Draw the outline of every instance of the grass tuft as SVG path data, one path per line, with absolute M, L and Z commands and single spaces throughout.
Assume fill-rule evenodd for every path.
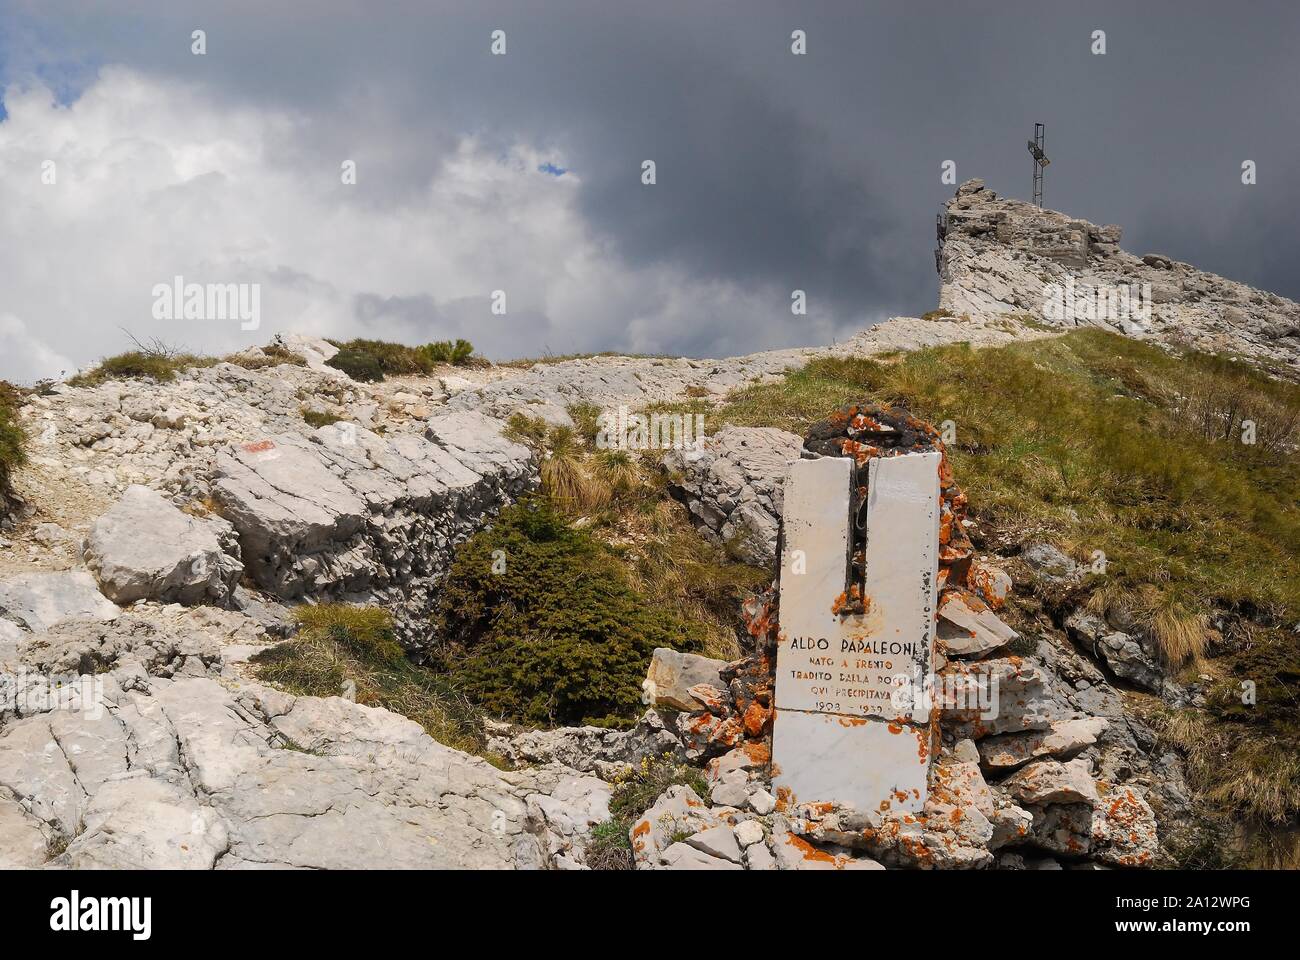
M 451 678 L 412 663 L 394 637 L 392 616 L 384 609 L 336 604 L 297 607 L 294 615 L 301 628 L 293 639 L 255 655 L 252 659 L 258 678 L 298 695 L 325 697 L 343 695 L 346 680 L 354 682 L 356 703 L 382 707 L 417 721 L 438 743 L 479 754 L 485 742 L 473 708 Z
M 97 366 L 83 373 L 75 375 L 67 380 L 68 384 L 75 387 L 93 387 L 110 381 L 140 379 L 161 383 L 173 381 L 179 373 L 187 369 L 210 366 L 219 362 L 216 358 L 200 356 L 155 344 L 145 348 L 126 352 L 101 360 Z

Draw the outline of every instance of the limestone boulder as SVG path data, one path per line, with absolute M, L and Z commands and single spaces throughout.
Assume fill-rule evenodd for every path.
M 1072 637 L 1078 643 L 1105 663 L 1115 675 L 1136 685 L 1161 694 L 1169 684 L 1152 641 L 1112 629 L 1103 619 L 1080 609 L 1066 619 L 1065 624 Z
M 212 494 L 236 530 L 249 574 L 262 590 L 279 598 L 361 599 L 391 608 L 398 621 L 399 639 L 412 647 L 428 632 L 421 628 L 437 599 L 437 589 L 450 564 L 455 546 L 482 526 L 496 511 L 536 485 L 536 463 L 531 450 L 504 437 L 504 423 L 469 410 L 430 417 L 421 433 L 380 434 L 348 422 L 321 427 L 309 437 L 285 433 L 223 449 L 217 454 Z
M 1054 722 L 1048 730 L 1007 734 L 985 738 L 978 743 L 979 759 L 986 770 L 1004 772 L 1015 769 L 1033 760 L 1043 758 L 1069 759 L 1096 742 L 1110 724 L 1102 716 Z
M 705 683 L 716 690 L 726 690 L 728 685 L 721 679 L 720 673 L 727 666 L 726 662 L 666 648 L 655 648 L 644 685 L 644 697 L 647 702 L 661 708 L 690 712 L 700 710 L 701 704 L 691 689 Z
M 937 635 L 947 656 L 962 658 L 981 658 L 1015 639 L 1019 635 L 996 615 L 987 604 L 973 594 L 952 590 L 944 593 L 939 603 Z
M 220 518 L 202 519 L 185 514 L 157 492 L 141 485 L 132 485 L 119 501 L 95 522 L 85 542 L 84 559 L 104 595 L 121 606 L 145 599 L 187 604 L 227 602 L 243 570 L 243 564 L 227 550 L 238 551 L 230 525 Z
M 673 837 L 682 835 L 693 836 L 720 825 L 720 821 L 707 805 L 690 787 L 678 784 L 665 791 L 630 828 L 629 835 L 633 850 L 634 859 L 638 869 L 652 869 L 662 866 L 668 849 L 675 845 Z M 689 855 L 679 850 L 680 855 L 695 858 L 696 854 L 710 856 L 691 846 L 695 853 Z
M 1080 758 L 1066 763 L 1050 760 L 1034 762 L 1003 782 L 1003 789 L 1022 803 L 1036 805 L 1081 803 L 1096 803 L 1099 798 L 1096 784 L 1091 774 L 1091 766 L 1086 759 Z
M 57 572 L 36 572 L 21 574 L 0 580 L 0 617 L 30 632 L 44 631 L 64 620 L 80 617 L 108 620 L 119 616 L 119 609 L 102 594 L 93 576 L 84 570 Z
M 960 738 L 978 739 L 998 734 L 1048 729 L 1054 721 L 1073 718 L 1079 713 L 1068 701 L 1057 680 L 1035 661 L 1015 656 L 966 662 L 956 660 L 940 671 L 939 678 L 945 691 L 953 691 L 954 697 L 942 704 L 941 719 L 952 726 L 954 734 Z
M 673 479 L 675 494 L 687 504 L 697 528 L 707 537 L 722 543 L 745 561 L 764 568 L 774 565 L 782 504 L 781 490 L 788 461 L 800 458 L 802 437 L 772 428 L 725 427 L 694 449 L 668 451 L 663 462 Z

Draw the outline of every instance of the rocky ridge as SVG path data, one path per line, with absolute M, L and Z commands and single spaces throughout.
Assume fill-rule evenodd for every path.
M 1122 229 L 1116 225 L 1098 225 L 1016 199 L 1000 198 L 979 179 L 963 183 L 943 210 L 944 233 L 939 245 L 940 309 L 954 316 L 984 317 L 1025 314 L 1052 326 L 1098 325 L 1131 336 L 1188 345 L 1206 352 L 1233 355 L 1300 373 L 1300 303 L 1201 270 L 1160 254 L 1133 255 L 1120 248 Z M 1068 283 L 1076 291 L 1150 285 L 1151 317 L 1147 319 L 1120 316 L 1056 315 L 1047 306 L 1052 287 L 1063 290 Z

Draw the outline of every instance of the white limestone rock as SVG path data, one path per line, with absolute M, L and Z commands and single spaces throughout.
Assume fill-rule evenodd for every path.
M 1067 803 L 1096 803 L 1098 799 L 1097 788 L 1091 774 L 1091 766 L 1086 759 L 1080 758 L 1066 763 L 1050 760 L 1035 762 L 1009 777 L 1002 785 L 1006 791 L 1023 803 L 1041 805 Z
M 155 491 L 140 485 L 130 485 L 117 504 L 95 522 L 85 543 L 84 559 L 104 595 L 121 606 L 143 599 L 192 604 L 205 602 L 226 603 L 243 571 L 243 564 L 226 549 L 237 550 L 230 524 L 219 518 L 201 519 L 184 514 Z
M 998 617 L 983 601 L 971 594 L 963 594 L 957 591 L 947 591 L 942 596 L 939 606 L 938 638 L 942 641 L 942 649 L 946 655 L 961 658 L 975 658 L 984 656 L 1015 639 L 1019 635 Z
M 609 784 L 558 767 L 503 773 L 482 760 L 433 742 L 416 723 L 387 712 L 336 698 L 297 698 L 252 684 L 235 693 L 208 678 L 165 679 L 119 669 L 103 676 L 103 709 L 98 715 L 60 710 L 15 720 L 0 729 L 0 778 L 46 835 L 68 844 L 53 866 L 106 868 L 169 867 L 192 869 L 266 866 L 329 869 L 367 868 L 472 869 L 581 866 L 581 850 L 591 824 L 608 817 Z M 33 832 L 0 800 L 0 829 L 35 850 Z
M 1048 730 L 1003 735 L 985 738 L 978 743 L 979 759 L 987 770 L 1002 772 L 1010 771 L 1036 759 L 1044 758 L 1069 759 L 1096 742 L 1109 725 L 1107 720 L 1100 716 L 1054 722 Z
M 737 864 L 742 863 L 741 850 L 735 831 L 729 826 L 722 824 L 701 831 L 688 837 L 685 842 L 689 845 L 713 857 L 721 858 Z
M 720 671 L 727 666 L 725 661 L 709 658 L 665 648 L 655 648 L 644 685 L 646 700 L 657 707 L 688 712 L 699 710 L 700 705 L 690 690 L 700 684 L 707 684 L 715 688 L 726 689 L 726 684 L 721 680 Z
M 120 612 L 116 606 L 104 597 L 91 574 L 83 570 L 58 572 L 37 572 L 21 574 L 0 580 L 0 616 L 32 632 L 44 631 L 64 620 L 79 617 L 107 620 L 115 618 Z
M 664 455 L 664 466 L 675 478 L 676 493 L 685 501 L 700 532 L 728 546 L 738 557 L 766 569 L 774 564 L 782 502 L 781 491 L 788 461 L 799 458 L 803 440 L 795 434 L 770 428 L 725 427 L 693 450 L 673 450 Z

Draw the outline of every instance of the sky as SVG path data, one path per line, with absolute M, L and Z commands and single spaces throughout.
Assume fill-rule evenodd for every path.
M 778 2 L 771 0 L 352 2 L 0 0 L 0 378 L 24 382 L 59 375 L 153 338 L 194 352 L 229 353 L 286 331 L 423 342 L 464 337 L 492 359 L 605 350 L 713 357 L 839 340 L 893 315 L 920 315 L 937 305 L 933 215 L 955 188 L 941 180 L 945 160 L 1002 194 L 1028 198 L 1033 170 L 1025 144 L 1037 120 L 1047 125 L 1046 205 L 1095 222 L 1121 224 L 1127 250 L 1162 253 L 1300 300 L 1294 218 L 1300 208 L 1299 3 L 1173 2 Z M 159 308 L 156 287 L 184 283 L 257 285 L 260 324 Z M 791 312 L 793 290 L 805 291 L 807 314 Z M 1244 160 L 1255 162 L 1256 184 L 1240 182 Z M 791 52 L 794 30 L 806 36 L 806 54 Z M 495 30 L 504 31 L 505 54 L 492 53 Z M 205 53 L 194 53 L 193 31 L 204 30 Z M 643 183 L 644 161 L 655 162 L 655 183 Z M 1096 30 L 1105 31 L 1105 54 L 1093 53 Z

